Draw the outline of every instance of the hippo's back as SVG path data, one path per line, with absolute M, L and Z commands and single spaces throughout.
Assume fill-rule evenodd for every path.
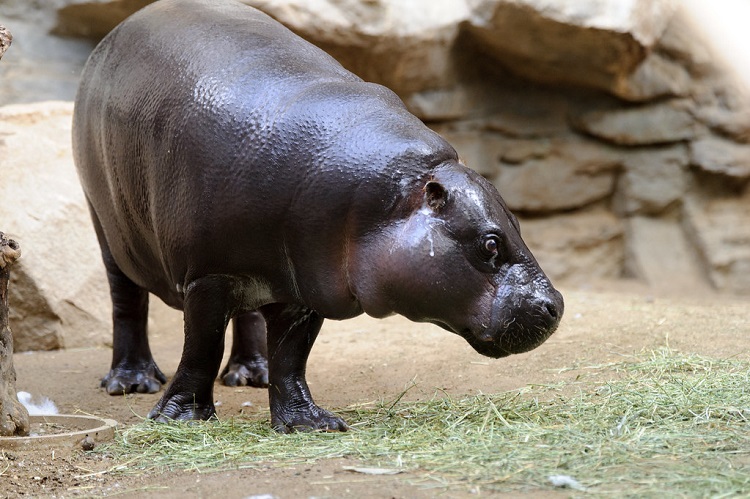
M 364 82 L 341 67 L 332 57 L 296 36 L 262 12 L 229 0 L 162 0 L 138 12 L 111 32 L 93 52 L 84 70 L 74 113 L 74 154 L 85 193 L 117 265 L 135 282 L 178 307 L 179 297 L 174 290 L 197 274 L 220 273 L 260 274 L 273 267 L 283 241 L 276 228 L 291 225 L 287 217 L 295 204 L 309 205 L 319 199 L 327 199 L 326 220 L 341 216 L 351 203 L 346 196 L 356 188 L 342 184 L 361 182 L 364 175 L 382 176 L 380 169 L 407 150 L 453 157 L 456 152 L 405 110 L 397 96 L 383 87 Z

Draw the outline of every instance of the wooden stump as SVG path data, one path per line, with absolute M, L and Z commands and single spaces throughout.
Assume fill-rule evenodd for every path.
M 11 43 L 12 39 L 11 33 L 4 26 L 0 25 L 0 59 L 3 55 L 6 50 L 7 50 Z
M 25 407 L 18 401 L 16 393 L 16 374 L 13 363 L 13 339 L 9 324 L 8 286 L 10 277 L 10 269 L 12 265 L 20 256 L 20 248 L 16 242 L 8 238 L 0 231 L 0 436 L 29 435 L 29 416 Z

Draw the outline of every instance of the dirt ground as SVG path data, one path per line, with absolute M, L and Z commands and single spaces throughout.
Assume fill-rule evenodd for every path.
M 498 392 L 531 384 L 559 381 L 575 376 L 575 371 L 559 372 L 559 368 L 618 360 L 622 355 L 662 346 L 713 357 L 750 356 L 750 299 L 715 295 L 688 296 L 662 296 L 634 284 L 624 282 L 562 288 L 567 306 L 561 328 L 544 345 L 529 353 L 496 360 L 480 357 L 460 338 L 431 325 L 415 324 L 398 317 L 379 321 L 365 317 L 342 322 L 326 322 L 308 363 L 308 381 L 318 404 L 329 409 L 381 399 L 393 399 L 414 379 L 418 385 L 406 395 L 413 400 L 431 397 L 438 388 L 452 395 Z M 430 489 L 412 481 L 407 474 L 383 477 L 351 474 L 342 467 L 357 464 L 354 460 L 329 460 L 306 466 L 200 473 L 196 471 L 153 472 L 131 477 L 106 472 L 116 463 L 96 454 L 60 449 L 53 451 L 0 451 L 0 497 L 83 497 L 117 495 L 127 497 L 212 497 L 239 498 L 268 495 L 279 498 L 314 497 L 473 497 L 491 495 L 480 489 Z M 108 371 L 111 352 L 107 347 L 15 355 L 19 389 L 51 398 L 63 413 L 87 413 L 114 419 L 124 426 L 143 418 L 160 395 L 110 396 L 98 388 L 100 377 Z M 157 362 L 168 377 L 175 372 L 182 346 L 181 315 L 157 303 L 152 306 L 151 344 Z M 228 388 L 216 383 L 215 392 L 220 418 L 255 411 L 267 412 L 267 391 L 253 388 Z M 530 489 L 523 497 L 568 497 L 566 490 Z

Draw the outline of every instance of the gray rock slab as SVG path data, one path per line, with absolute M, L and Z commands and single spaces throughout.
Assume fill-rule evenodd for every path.
M 492 179 L 511 209 L 532 213 L 545 213 L 580 208 L 609 197 L 614 191 L 616 172 L 622 167 L 623 152 L 571 135 L 538 141 L 520 140 L 506 140 L 495 144 L 496 151 L 492 156 L 499 159 L 497 174 Z
M 521 218 L 521 228 L 524 239 L 546 273 L 552 280 L 564 280 L 570 283 L 585 283 L 591 280 L 618 278 L 622 276 L 624 257 L 623 237 L 624 233 L 621 221 L 606 209 L 596 208 L 568 214 L 561 214 L 543 218 Z
M 641 64 L 666 28 L 674 12 L 675 2 L 668 0 L 635 0 L 624 2 L 617 0 L 475 0 L 471 2 L 472 16 L 467 26 L 468 33 L 481 47 L 497 61 L 520 75 L 533 80 L 556 84 L 563 83 L 596 88 L 617 94 L 619 85 Z
M 12 18 L 4 21 L 14 36 L 13 46 L 7 51 L 0 64 L 0 105 L 48 100 L 72 100 L 77 89 L 80 73 L 90 52 L 93 48 L 93 43 L 86 40 L 79 40 L 56 37 L 48 34 L 43 22 L 34 22 Z
M 7 234 L 17 240 L 23 250 L 23 256 L 13 269 L 11 291 L 11 327 L 14 332 L 17 351 L 100 345 L 110 341 L 111 308 L 104 269 L 100 259 L 98 245 L 72 159 L 70 138 L 72 103 L 49 102 L 0 108 L 0 167 L 3 177 L 0 187 L 0 219 Z
M 687 171 L 688 157 L 687 147 L 681 144 L 658 148 L 645 148 L 636 150 L 627 154 L 623 163 L 624 167 L 622 175 L 618 179 L 617 191 L 615 197 L 615 208 L 618 213 L 628 216 L 636 214 L 657 215 L 674 205 L 680 203 L 689 187 L 689 175 Z
M 750 189 L 746 189 L 743 195 L 710 199 L 700 199 L 692 196 L 686 200 L 683 224 L 693 243 L 697 249 L 708 271 L 712 284 L 719 290 L 731 293 L 750 295 Z
M 665 144 L 689 140 L 695 137 L 705 129 L 694 117 L 690 108 L 690 101 L 681 99 L 653 104 L 647 104 L 634 107 L 590 111 L 579 116 L 574 120 L 574 125 L 578 129 L 598 138 L 618 145 L 635 146 Z
M 695 251 L 678 221 L 667 217 L 648 217 L 637 216 L 626 219 L 626 259 L 625 266 L 627 275 L 641 279 L 658 291 L 687 293 L 705 291 L 711 289 L 707 278 Z
M 638 102 L 649 101 L 659 98 L 673 96 L 688 96 L 692 91 L 693 81 L 686 67 L 679 61 L 672 60 L 657 53 L 650 53 L 635 69 L 632 73 L 623 76 L 615 82 L 612 91 L 616 96 L 629 101 Z
M 708 173 L 718 174 L 744 183 L 750 179 L 750 144 L 742 144 L 715 136 L 708 136 L 692 142 L 690 146 L 690 164 Z

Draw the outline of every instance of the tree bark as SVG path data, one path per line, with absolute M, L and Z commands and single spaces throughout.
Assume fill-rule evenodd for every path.
M 12 41 L 12 36 L 10 32 L 4 26 L 0 25 L 0 60 L 3 55 L 10 45 Z
M 29 435 L 29 416 L 25 407 L 18 401 L 16 393 L 16 374 L 13 363 L 13 339 L 9 324 L 8 286 L 10 277 L 10 269 L 12 265 L 20 256 L 20 248 L 16 242 L 8 238 L 0 231 L 0 436 Z

